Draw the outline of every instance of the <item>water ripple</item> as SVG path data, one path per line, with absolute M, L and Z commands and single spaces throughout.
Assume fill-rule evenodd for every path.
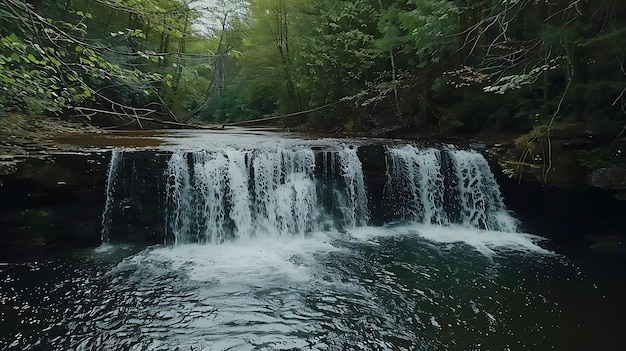
M 114 350 L 437 350 L 539 349 L 574 344 L 570 329 L 583 334 L 593 325 L 583 323 L 575 311 L 579 307 L 567 299 L 575 289 L 558 287 L 585 287 L 584 278 L 576 266 L 555 257 L 503 251 L 494 256 L 485 256 L 467 245 L 432 242 L 407 232 L 402 235 L 371 236 L 364 240 L 340 233 L 314 235 L 307 238 L 278 241 L 245 241 L 217 246 L 151 247 L 138 252 L 117 253 L 113 250 L 70 258 L 2 269 L 0 348 L 11 350 L 33 349 Z

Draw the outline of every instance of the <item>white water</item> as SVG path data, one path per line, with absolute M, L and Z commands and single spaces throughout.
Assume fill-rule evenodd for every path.
M 123 151 L 119 149 L 114 149 L 111 153 L 111 157 L 107 171 L 106 194 L 106 200 L 102 215 L 101 230 L 101 240 L 104 246 L 109 243 L 109 234 L 112 218 L 112 213 L 114 205 L 114 191 L 118 176 L 118 172 L 123 158 Z
M 345 222 L 345 227 L 350 228 L 366 225 L 369 219 L 368 203 L 362 166 L 361 162 L 358 157 L 356 147 L 352 147 L 344 144 L 335 151 L 338 161 L 345 188 L 345 198 L 340 198 L 343 202 L 341 208 Z
M 164 176 L 165 241 L 176 244 L 201 243 L 223 244 L 232 241 L 255 238 L 303 237 L 309 233 L 335 229 L 340 231 L 353 230 L 370 225 L 370 193 L 366 186 L 366 177 L 356 146 L 330 141 L 324 146 L 299 145 L 295 143 L 269 144 L 256 148 L 250 147 L 240 148 L 232 146 L 198 151 L 176 150 L 170 156 Z M 441 149 L 402 145 L 386 147 L 386 179 L 381 207 L 383 221 L 397 225 L 416 223 L 432 228 L 461 227 L 473 233 L 478 231 L 512 233 L 518 233 L 518 221 L 507 212 L 497 184 L 485 158 L 477 152 L 445 147 Z M 116 149 L 112 154 L 107 183 L 107 200 L 103 214 L 102 231 L 103 243 L 109 235 L 117 173 L 124 154 Z M 446 236 L 447 231 L 427 230 Z
M 485 158 L 476 151 L 458 150 L 448 146 L 442 150 L 430 148 L 420 149 L 411 145 L 388 148 L 387 181 L 385 189 L 389 207 L 393 209 L 392 215 L 401 220 L 436 225 L 445 225 L 458 224 L 469 229 L 481 229 L 514 233 L 518 231 L 518 222 L 508 212 L 503 202 L 500 190 Z M 450 170 L 445 168 L 442 161 L 446 156 L 451 164 Z
M 185 152 L 180 150 L 172 154 L 165 175 L 167 180 L 166 199 L 166 231 L 173 236 L 175 244 L 194 243 L 223 243 L 230 240 L 257 237 L 268 237 L 299 236 L 322 229 L 324 210 L 318 195 L 319 183 L 315 175 L 316 167 L 315 152 L 310 148 L 301 147 L 287 148 L 240 149 L 228 147 L 218 151 Z M 335 154 L 344 186 L 336 190 L 334 201 L 342 214 L 341 222 L 350 227 L 366 224 L 368 218 L 367 199 L 362 169 L 354 148 L 342 146 L 329 152 Z
M 465 326 L 488 329 L 491 323 L 502 323 L 499 333 L 507 333 L 508 304 L 492 299 L 493 294 L 508 294 L 512 288 L 498 286 L 498 275 L 492 260 L 507 260 L 507 255 L 498 256 L 500 252 L 547 253 L 532 242 L 538 238 L 518 234 L 481 231 L 455 226 L 446 227 L 417 224 L 391 228 L 362 227 L 348 230 L 346 234 L 335 232 L 312 232 L 307 237 L 271 238 L 243 238 L 218 245 L 185 245 L 153 247 L 127 258 L 105 275 L 111 287 L 103 293 L 106 298 L 96 314 L 95 328 L 85 332 L 89 337 L 77 338 L 89 349 L 117 349 L 131 344 L 138 350 L 305 350 L 336 350 L 355 345 L 361 350 L 387 349 L 392 350 L 434 349 L 438 339 L 446 340 L 446 333 L 439 333 L 442 328 L 461 338 L 476 335 L 472 330 L 461 336 Z M 485 256 L 472 254 L 472 250 L 481 252 Z
M 190 182 L 189 169 L 187 161 L 187 152 L 178 151 L 173 153 L 168 163 L 168 167 L 166 173 L 166 207 L 168 212 L 166 219 L 166 229 L 171 229 L 175 236 L 173 241 L 178 244 L 185 234 L 191 232 L 191 219 L 187 214 L 192 208 L 191 200 L 188 194 L 192 191 Z
M 411 145 L 401 147 L 388 148 L 388 156 L 390 160 L 387 166 L 387 178 L 386 189 L 389 193 L 390 200 L 397 203 L 392 204 L 398 207 L 397 212 L 403 219 L 425 223 L 443 225 L 449 223 L 444 206 L 444 178 L 442 173 L 441 150 L 431 148 L 423 150 Z
M 509 215 L 503 202 L 499 188 L 486 160 L 482 155 L 474 151 L 458 150 L 450 149 L 448 153 L 454 164 L 455 173 L 458 183 L 458 188 L 460 195 L 460 204 L 462 223 L 467 228 L 481 228 L 489 230 L 508 232 L 516 232 L 518 227 L 517 221 Z
M 491 257 L 500 253 L 509 252 L 524 252 L 545 255 L 552 255 L 553 253 L 537 245 L 545 239 L 535 235 L 523 233 L 514 233 L 484 230 L 456 225 L 444 226 L 416 223 L 385 227 L 363 227 L 347 231 L 350 238 L 362 241 L 374 243 L 379 238 L 405 236 L 425 239 L 433 243 L 451 245 L 466 246 L 487 257 Z

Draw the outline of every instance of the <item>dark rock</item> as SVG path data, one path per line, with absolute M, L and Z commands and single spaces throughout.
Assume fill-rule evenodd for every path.
M 608 167 L 602 168 L 596 170 L 591 173 L 589 182 L 592 186 L 605 189 L 618 190 L 626 190 L 626 164 L 616 164 Z
M 625 237 L 623 230 L 626 226 L 626 202 L 617 200 L 614 192 L 582 184 L 568 187 L 558 187 L 524 179 L 510 178 L 493 168 L 508 208 L 512 210 L 522 223 L 524 231 L 543 236 L 553 240 L 558 244 L 590 247 L 589 236 L 594 235 Z
M 469 147 L 478 150 L 484 150 L 487 146 L 486 144 L 482 143 L 473 143 L 469 144 Z

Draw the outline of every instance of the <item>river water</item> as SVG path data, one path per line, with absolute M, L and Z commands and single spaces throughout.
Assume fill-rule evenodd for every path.
M 541 237 L 523 233 L 523 227 L 506 208 L 484 158 L 478 153 L 449 146 L 427 147 L 394 143 L 385 144 L 385 179 L 381 198 L 374 197 L 357 150 L 364 140 L 305 140 L 268 135 L 191 135 L 168 138 L 163 148 L 169 159 L 163 166 L 163 192 L 153 200 L 163 203 L 162 221 L 144 229 L 148 232 L 161 228 L 164 243 L 147 247 L 126 243 L 115 208 L 125 203 L 115 190 L 123 182 L 134 182 L 116 174 L 131 149 L 113 151 L 110 164 L 106 203 L 102 203 L 102 245 L 1 266 L 0 348 L 10 350 L 531 350 L 618 350 L 625 344 L 626 274 L 617 261 L 557 248 Z

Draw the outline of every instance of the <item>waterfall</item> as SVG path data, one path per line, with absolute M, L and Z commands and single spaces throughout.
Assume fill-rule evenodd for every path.
M 171 231 L 174 235 L 174 243 L 186 241 L 186 233 L 191 232 L 191 218 L 189 213 L 192 209 L 192 202 L 190 197 L 192 190 L 190 182 L 190 175 L 186 152 L 178 151 L 173 153 L 167 165 L 166 176 L 166 207 L 167 211 L 166 218 L 166 232 Z
M 114 205 L 114 199 L 115 187 L 121 162 L 123 157 L 123 151 L 115 148 L 111 153 L 111 158 L 108 166 L 106 188 L 106 200 L 102 215 L 101 230 L 101 242 L 106 244 L 109 240 L 109 234 L 112 217 L 112 213 Z
M 409 220 L 421 222 L 428 224 L 436 224 L 441 225 L 449 223 L 444 207 L 444 179 L 441 169 L 441 151 L 433 148 L 421 150 L 410 144 L 402 147 L 388 148 L 387 180 L 385 188 L 388 192 L 389 202 L 389 208 L 396 212 L 403 220 Z
M 440 148 L 405 145 L 360 147 L 331 141 L 315 146 L 297 143 L 241 147 L 233 146 L 216 147 L 210 150 L 178 150 L 154 155 L 147 164 L 141 161 L 147 159 L 139 154 L 124 155 L 120 150 L 113 150 L 108 170 L 106 202 L 102 217 L 102 238 L 105 243 L 110 236 L 112 217 L 123 215 L 125 225 L 116 229 L 140 231 L 156 222 L 163 228 L 147 234 L 163 238 L 165 242 L 177 244 L 202 243 L 220 244 L 228 241 L 261 237 L 280 237 L 303 236 L 316 231 L 336 230 L 344 231 L 373 224 L 386 224 L 410 222 L 436 226 L 463 226 L 467 228 L 509 232 L 516 232 L 519 224 L 507 211 L 497 184 L 485 158 L 478 152 L 446 146 Z M 133 177 L 125 182 L 131 192 L 116 188 L 123 156 L 133 165 Z M 154 169 L 163 172 L 163 177 L 145 177 L 146 171 Z M 124 207 L 116 208 L 114 198 L 126 195 Z
M 461 221 L 464 226 L 509 232 L 517 232 L 517 222 L 508 212 L 504 204 L 500 190 L 486 159 L 479 152 L 449 149 L 448 153 L 454 165 L 454 175 L 457 180 L 460 204 Z
M 175 243 L 207 242 L 220 243 L 232 239 L 269 235 L 275 236 L 300 235 L 319 229 L 319 216 L 317 182 L 315 178 L 315 156 L 313 150 L 305 148 L 295 149 L 244 150 L 232 148 L 226 148 L 216 152 L 202 151 L 191 156 L 187 153 L 179 152 L 172 155 L 166 171 L 167 186 L 166 195 L 167 222 L 166 231 L 172 235 Z
M 343 195 L 340 191 L 338 200 L 341 202 L 341 213 L 342 211 L 345 226 L 351 228 L 366 225 L 369 219 L 369 211 L 362 164 L 358 157 L 356 148 L 346 145 L 342 145 L 336 152 L 338 162 L 344 185 L 344 190 Z M 329 171 L 333 172 L 334 167 Z
M 486 160 L 481 154 L 475 151 L 459 150 L 448 146 L 442 150 L 430 148 L 423 149 L 410 145 L 398 147 L 388 147 L 387 152 L 387 178 L 384 199 L 388 216 L 396 220 L 439 225 L 459 224 L 469 228 L 475 228 L 498 231 L 517 232 L 517 221 L 507 212 L 498 186 Z M 446 160 L 450 163 L 446 168 L 444 164 Z

